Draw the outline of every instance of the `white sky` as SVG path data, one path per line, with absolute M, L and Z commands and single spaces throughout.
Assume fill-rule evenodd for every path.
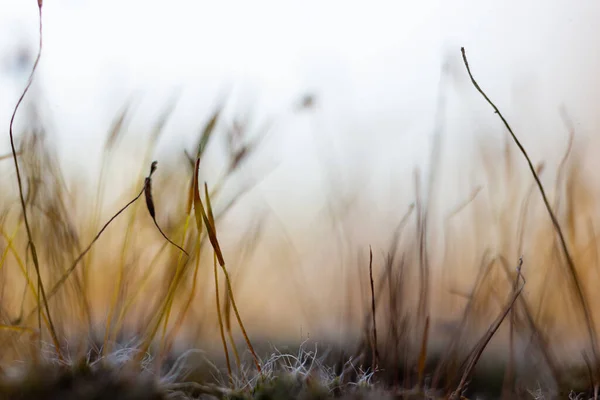
M 416 1 L 305 1 L 79 0 L 46 0 L 44 7 L 44 54 L 35 84 L 55 132 L 63 159 L 84 171 L 98 159 L 100 143 L 115 113 L 134 92 L 145 96 L 131 129 L 142 132 L 178 88 L 184 89 L 161 148 L 180 148 L 183 140 L 189 145 L 224 89 L 233 89 L 239 100 L 234 111 L 248 111 L 243 107 L 251 104 L 254 114 L 279 118 L 277 137 L 270 149 L 284 163 L 263 191 L 282 208 L 285 196 L 301 201 L 311 197 L 322 181 L 318 152 L 326 139 L 334 143 L 347 179 L 365 178 L 381 191 L 390 191 L 390 180 L 399 179 L 401 188 L 412 190 L 412 166 L 427 163 L 427 144 L 434 126 L 437 96 L 441 86 L 449 99 L 444 122 L 447 161 L 454 165 L 473 155 L 469 146 L 475 136 L 503 134 L 497 120 L 468 83 L 460 57 L 460 46 L 465 46 L 476 77 L 511 120 L 538 157 L 551 158 L 563 150 L 567 138 L 557 110 L 564 103 L 577 123 L 579 135 L 594 135 L 600 123 L 596 108 L 600 97 L 600 24 L 600 3 L 594 0 Z M 9 114 L 29 71 L 15 68 L 16 55 L 21 44 L 35 51 L 37 36 L 36 0 L 2 0 L 0 7 L 0 115 L 3 122 L 0 132 L 6 138 Z M 308 91 L 316 93 L 318 107 L 311 113 L 299 115 L 289 112 L 291 104 Z M 441 66 L 449 56 L 449 75 L 440 85 Z M 0 138 L 0 148 L 8 150 L 8 140 Z M 370 177 L 357 176 L 368 167 Z M 470 192 L 466 185 L 460 198 Z M 291 181 L 293 187 L 281 187 Z

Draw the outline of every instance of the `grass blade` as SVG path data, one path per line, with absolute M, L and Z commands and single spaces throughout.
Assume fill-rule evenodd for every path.
M 559 239 L 560 244 L 566 260 L 569 274 L 576 291 L 577 297 L 583 311 L 585 321 L 594 358 L 595 366 L 597 369 L 599 362 L 597 347 L 597 336 L 592 314 L 579 277 L 578 276 L 574 260 L 568 247 L 563 231 L 557 218 L 550 204 L 544 188 L 541 182 L 534 166 L 527 152 L 498 108 L 489 98 L 481 88 L 472 75 L 464 47 L 461 48 L 463 61 L 473 85 L 476 89 L 494 110 L 501 120 L 508 131 L 511 137 L 521 152 L 526 161 L 541 194 L 543 201 Z
M 35 245 L 28 218 L 20 170 L 17 157 L 17 153 L 14 142 L 13 124 L 18 110 L 32 84 L 34 76 L 40 61 L 43 45 L 42 4 L 42 0 L 38 0 L 39 24 L 39 46 L 37 55 L 25 88 L 22 93 L 14 109 L 10 120 L 9 131 L 10 140 L 12 153 L 16 171 L 20 198 L 25 225 L 28 238 L 28 246 L 31 252 L 38 280 L 38 286 L 41 293 L 44 306 L 50 327 L 50 333 L 59 358 L 63 362 L 63 357 L 61 353 L 56 331 L 51 317 L 47 299 L 41 276 L 40 266 Z M 39 336 L 40 344 L 42 339 L 41 332 L 41 318 L 39 318 L 38 327 L 40 334 Z M 39 299 L 37 309 L 41 310 Z

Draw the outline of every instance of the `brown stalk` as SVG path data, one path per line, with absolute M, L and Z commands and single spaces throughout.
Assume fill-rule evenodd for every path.
M 372 355 L 372 371 L 374 372 L 377 370 L 379 362 L 379 357 L 377 339 L 376 316 L 376 309 L 374 285 L 372 267 L 373 259 L 373 255 L 371 245 L 369 248 L 369 272 L 370 280 L 371 300 L 373 332 Z
M 44 287 L 42 282 L 39 262 L 28 218 L 27 211 L 20 170 L 17 158 L 17 153 L 14 142 L 13 125 L 18 110 L 25 96 L 31 87 L 36 70 L 40 60 L 43 46 L 42 23 L 42 0 L 38 0 L 39 24 L 39 46 L 37 56 L 27 83 L 13 111 L 10 121 L 9 132 L 12 154 L 15 166 L 17 177 L 20 198 L 23 214 L 24 221 L 28 238 L 28 246 L 31 252 L 38 280 L 39 290 L 41 293 L 50 328 L 50 333 L 59 358 L 62 362 L 63 359 L 55 329 L 52 320 Z M 39 319 L 39 339 L 41 345 L 41 319 Z M 38 310 L 41 308 L 38 295 Z
M 568 270 L 575 288 L 578 300 L 580 302 L 583 312 L 596 367 L 598 366 L 598 358 L 596 334 L 592 315 L 579 278 L 577 272 L 574 260 L 569 250 L 563 231 L 557 218 L 551 207 L 543 186 L 532 162 L 527 152 L 515 134 L 507 121 L 493 102 L 488 97 L 475 80 L 471 72 L 466 55 L 464 47 L 461 50 L 464 63 L 472 83 L 475 88 L 484 98 L 503 122 L 513 140 L 528 163 L 529 168 L 538 187 L 544 203 L 550 217 L 555 230 L 559 238 L 560 244 L 567 263 Z
M 461 398 L 461 394 L 467 386 L 467 380 L 471 374 L 487 345 L 497 330 L 512 308 L 523 289 L 525 284 L 525 280 L 521 273 L 522 262 L 522 258 L 521 258 L 517 267 L 517 279 L 520 277 L 524 280 L 518 290 L 514 291 L 512 296 L 505 308 L 495 322 L 491 325 L 486 333 L 477 346 L 464 372 L 460 382 L 455 391 L 450 396 L 450 400 L 456 400 Z

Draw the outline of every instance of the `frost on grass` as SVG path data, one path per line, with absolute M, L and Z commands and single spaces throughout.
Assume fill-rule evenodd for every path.
M 249 399 L 311 399 L 348 398 L 387 398 L 380 392 L 375 393 L 372 383 L 374 373 L 369 369 L 364 369 L 352 360 L 348 360 L 342 367 L 341 372 L 336 373 L 333 367 L 326 363 L 328 352 L 320 354 L 318 344 L 314 344 L 314 349 L 308 350 L 304 341 L 295 353 L 280 351 L 275 345 L 271 354 L 261 360 L 262 369 L 260 373 L 252 367 L 252 363 L 242 364 L 240 369 L 231 377 L 232 387 L 228 376 L 219 373 L 214 364 L 212 369 L 216 372 L 215 383 L 203 383 L 188 381 L 184 378 L 186 369 L 183 359 L 186 354 L 176 361 L 168 374 L 163 378 L 164 388 L 168 390 L 170 396 L 185 398 L 196 398 L 202 396 L 210 396 L 220 398 Z
M 386 398 L 372 388 L 374 372 L 361 366 L 351 359 L 342 365 L 338 374 L 327 362 L 328 352 L 321 352 L 317 343 L 309 350 L 305 341 L 295 353 L 283 352 L 273 345 L 271 354 L 261 360 L 264 367 L 260 373 L 253 368 L 253 363 L 244 363 L 233 376 L 230 385 L 227 375 L 207 358 L 204 351 L 195 349 L 187 350 L 177 357 L 171 357 L 172 362 L 160 363 L 149 353 L 145 354 L 140 365 L 131 364 L 139 354 L 139 348 L 136 340 L 113 344 L 113 351 L 102 356 L 101 349 L 92 347 L 81 357 L 73 356 L 73 349 L 65 344 L 62 359 L 57 358 L 53 344 L 45 343 L 41 353 L 45 360 L 39 364 L 15 363 L 12 368 L 7 368 L 0 380 L 0 397 L 26 399 L 105 399 L 116 400 L 217 398 L 222 399 L 310 399 L 347 398 Z M 210 376 L 203 381 L 191 378 L 200 366 L 199 362 L 204 362 L 209 366 Z

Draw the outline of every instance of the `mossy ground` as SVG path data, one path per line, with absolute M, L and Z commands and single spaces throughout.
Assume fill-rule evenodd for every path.
M 42 123 L 21 134 L 12 154 L 0 156 L 0 161 L 15 160 L 16 178 L 0 196 L 1 269 L 0 287 L 0 399 L 47 400 L 117 400 L 215 398 L 230 399 L 442 399 L 459 390 L 456 397 L 527 399 L 591 398 L 599 387 L 600 359 L 591 304 L 598 304 L 598 242 L 594 228 L 598 201 L 570 144 L 557 168 L 553 197 L 549 201 L 539 178 L 545 164 L 533 165 L 505 120 L 506 126 L 530 166 L 521 170 L 509 145 L 498 159 L 486 158 L 480 171 L 491 187 L 488 204 L 477 200 L 478 190 L 438 224 L 435 231 L 427 198 L 436 196 L 434 186 L 426 194 L 417 170 L 414 200 L 393 232 L 390 247 L 380 249 L 385 255 L 374 278 L 369 259 L 370 291 L 359 292 L 367 275 L 359 268 L 357 282 L 345 281 L 334 271 L 322 287 L 335 283 L 334 295 L 342 292 L 339 285 L 348 285 L 349 331 L 361 332 L 361 342 L 343 348 L 339 357 L 323 357 L 301 346 L 296 352 L 254 352 L 255 335 L 248 333 L 234 299 L 241 285 L 252 276 L 256 282 L 245 299 L 254 300 L 258 317 L 267 313 L 265 303 L 303 303 L 302 290 L 295 298 L 284 292 L 281 298 L 262 287 L 265 270 L 229 275 L 231 254 L 223 250 L 221 232 L 223 219 L 246 193 L 247 186 L 225 199 L 222 188 L 246 165 L 265 132 L 249 135 L 236 120 L 221 124 L 223 107 L 217 108 L 204 125 L 192 150 L 182 149 L 178 165 L 165 170 L 159 185 L 151 179 L 156 167 L 151 158 L 173 107 L 168 106 L 144 144 L 137 178 L 124 196 L 115 196 L 108 172 L 129 108 L 116 118 L 103 150 L 100 182 L 94 199 L 68 185 Z M 184 325 L 194 328 L 192 350 L 206 337 L 219 335 L 226 361 L 206 357 L 204 365 L 182 362 L 193 350 L 154 365 L 148 354 L 172 347 Z M 459 290 L 457 328 L 446 335 L 448 347 L 431 352 L 430 320 L 434 295 L 454 290 L 461 280 L 471 289 Z M 139 326 L 140 343 L 102 352 L 71 353 L 69 347 L 60 344 L 67 331 L 85 337 L 99 321 L 102 328 L 100 346 L 107 346 L 130 325 Z M 206 185 L 205 157 L 218 130 L 225 140 L 226 163 L 214 185 Z M 510 339 L 502 350 L 510 357 L 479 359 L 501 323 L 510 328 Z M 260 244 L 258 227 L 244 235 L 238 265 Z M 571 336 L 579 340 L 577 362 L 568 365 L 558 351 Z M 452 287 L 431 285 L 436 268 L 451 279 Z M 451 219 L 472 210 L 458 234 L 452 232 Z M 536 192 L 543 196 L 542 218 L 537 218 L 530 200 Z M 323 306 L 327 324 L 339 324 L 339 311 Z M 346 242 L 346 262 L 367 244 Z M 438 233 L 443 240 L 443 249 L 430 249 L 428 239 Z M 106 190 L 122 201 L 118 207 L 104 204 Z M 327 244 L 348 239 L 335 228 L 337 236 L 317 239 Z M 237 349 L 248 349 L 238 366 Z M 518 351 L 513 336 L 527 343 Z M 439 265 L 432 265 L 433 253 L 439 251 Z M 359 212 L 348 212 L 343 200 L 344 213 L 355 219 Z M 530 293 L 521 294 L 526 277 Z M 332 211 L 333 226 L 342 218 Z M 506 200 L 494 197 L 504 189 Z M 560 318 L 564 329 L 560 332 L 555 321 Z M 9 128 L 11 145 L 17 135 Z M 512 263 L 520 258 L 516 272 Z M 346 272 L 356 265 L 343 265 Z M 484 95 L 497 114 L 501 113 Z M 375 207 L 369 203 L 365 215 Z

